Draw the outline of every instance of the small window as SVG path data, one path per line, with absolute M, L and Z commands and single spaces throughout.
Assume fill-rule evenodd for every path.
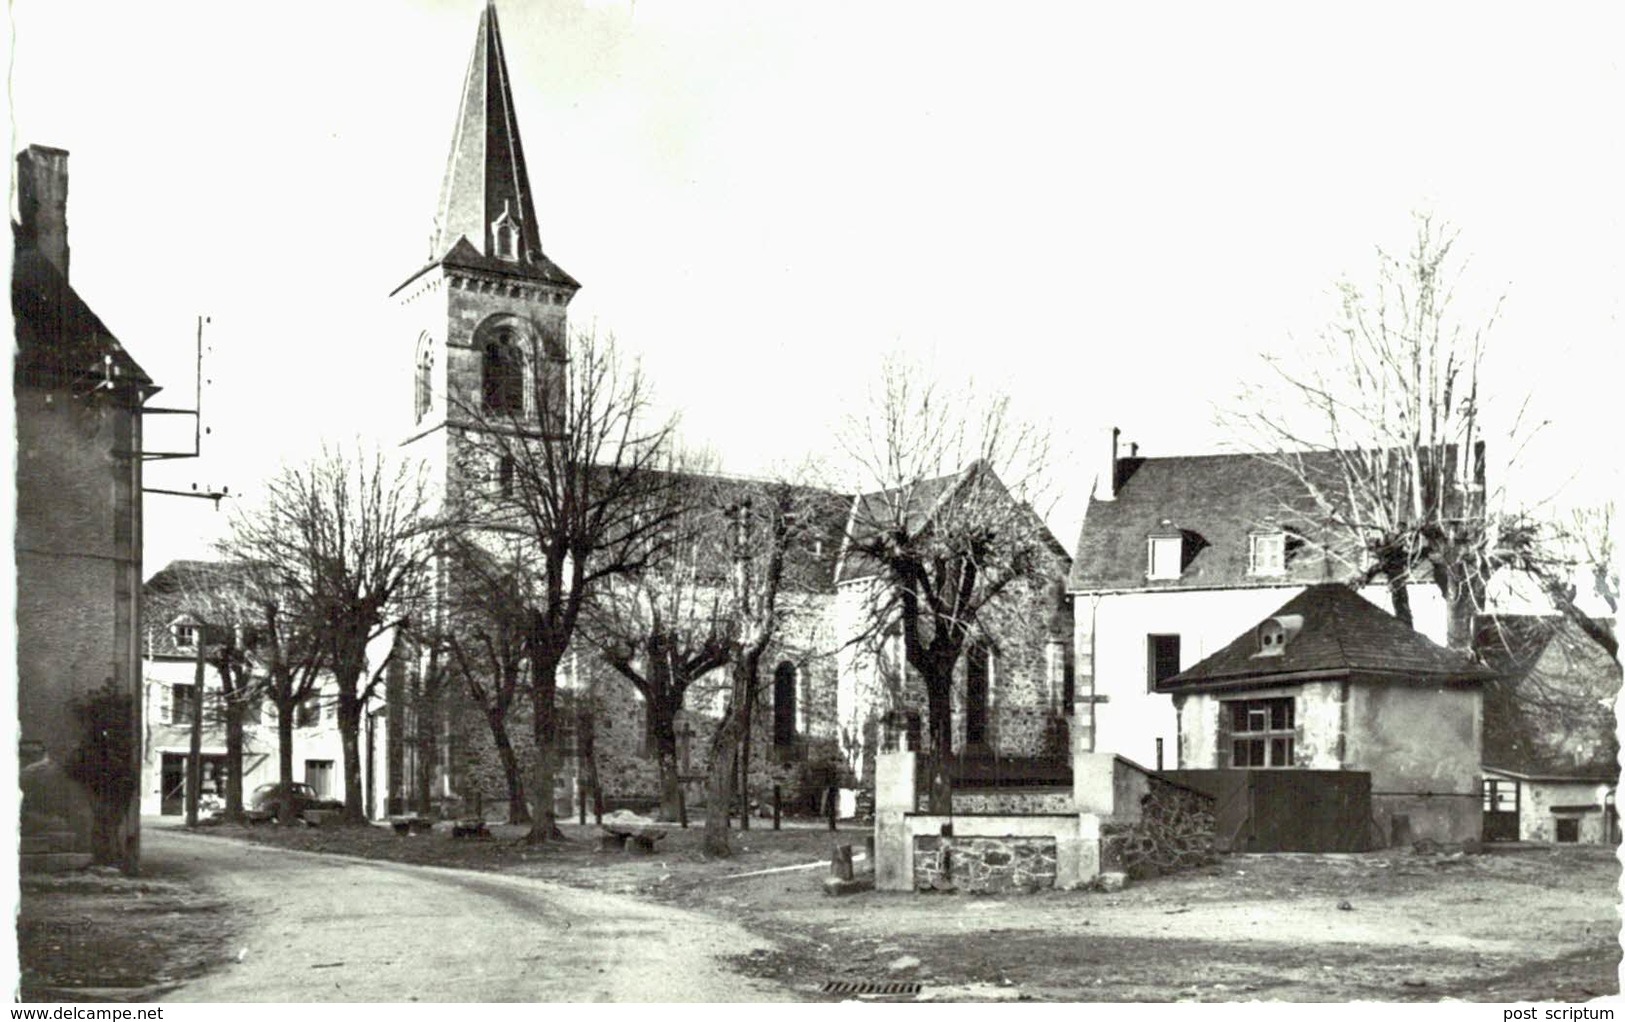
M 1148 545 L 1148 579 L 1179 579 L 1182 573 L 1183 539 L 1179 536 L 1160 536 L 1150 538 Z
M 1147 636 L 1147 692 L 1155 692 L 1159 683 L 1179 673 L 1181 652 L 1180 636 L 1176 634 L 1152 634 Z
M 183 649 L 192 649 L 196 647 L 197 639 L 197 630 L 194 624 L 177 624 L 172 627 L 176 647 Z
M 1285 570 L 1286 540 L 1285 534 L 1281 532 L 1253 534 L 1251 537 L 1249 574 L 1264 576 L 1277 576 L 1283 574 Z
M 317 726 L 320 720 L 321 708 L 319 700 L 313 696 L 302 701 L 297 708 L 295 718 L 295 728 L 312 728 Z
M 1556 830 L 1556 842 L 1561 843 L 1579 843 L 1579 819 L 1571 817 L 1560 817 L 1555 820 Z
M 192 724 L 195 693 L 195 685 L 189 684 L 176 684 L 171 687 L 171 698 L 169 718 L 169 723 L 174 724 L 187 725 Z
M 499 464 L 499 484 L 500 492 L 503 497 L 513 497 L 514 485 L 515 462 L 511 455 L 502 455 Z
M 1232 767 L 1243 768 L 1288 767 L 1294 765 L 1295 723 L 1295 705 L 1292 697 L 1232 702 L 1228 704 L 1232 738 Z
M 1483 784 L 1483 812 L 1516 812 L 1516 783 L 1494 779 L 1484 779 Z

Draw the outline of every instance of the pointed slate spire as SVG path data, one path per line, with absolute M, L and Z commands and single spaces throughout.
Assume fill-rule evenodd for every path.
M 440 260 L 455 246 L 465 236 L 482 257 L 512 260 L 521 265 L 545 263 L 494 3 L 488 1 L 481 17 L 465 80 L 463 95 L 441 192 L 431 257 Z M 500 219 L 517 228 L 517 247 L 499 245 L 493 231 Z

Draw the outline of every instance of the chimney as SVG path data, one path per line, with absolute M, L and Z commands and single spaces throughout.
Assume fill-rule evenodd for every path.
M 1097 480 L 1095 488 L 1095 499 L 1103 501 L 1115 500 L 1117 488 L 1117 473 L 1116 469 L 1120 429 L 1114 426 L 1109 432 L 1109 459 L 1104 468 L 1104 473 Z
M 68 186 L 67 151 L 44 146 L 31 145 L 17 156 L 18 207 L 20 233 L 24 246 L 33 248 L 56 267 L 66 280 L 69 273 L 69 253 L 65 210 Z

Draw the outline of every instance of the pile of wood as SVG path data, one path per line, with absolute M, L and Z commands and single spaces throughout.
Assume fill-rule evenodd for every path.
M 1215 820 L 1213 799 L 1208 795 L 1154 778 L 1149 792 L 1142 800 L 1142 820 L 1132 824 L 1107 825 L 1102 831 L 1102 869 L 1119 871 L 1138 879 L 1200 867 L 1216 861 L 1214 846 Z

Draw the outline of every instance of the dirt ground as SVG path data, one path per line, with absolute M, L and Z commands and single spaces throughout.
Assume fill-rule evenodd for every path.
M 226 902 L 183 870 L 154 871 L 137 878 L 126 878 L 113 869 L 94 869 L 74 873 L 24 876 L 20 879 L 20 901 L 17 922 L 19 954 L 19 997 L 25 1001 L 146 1001 L 218 964 L 230 944 L 237 923 Z
M 1580 1001 L 1619 993 L 1619 866 L 1611 848 L 1535 847 L 1482 855 L 1412 854 L 1230 856 L 1207 870 L 1135 884 L 1118 893 L 1063 892 L 1007 897 L 866 893 L 830 899 L 819 888 L 835 841 L 861 847 L 868 828 L 828 829 L 805 823 L 776 833 L 764 828 L 734 834 L 736 857 L 711 861 L 699 853 L 699 831 L 673 828 L 652 857 L 598 852 L 595 827 L 564 826 L 569 842 L 537 849 L 518 842 L 522 829 L 497 827 L 490 841 L 456 841 L 443 832 L 403 838 L 384 828 L 217 828 L 217 833 L 316 851 L 513 873 L 682 905 L 741 922 L 777 945 L 738 959 L 735 967 L 817 997 L 824 981 L 920 981 L 922 998 L 1097 1001 L 1238 1000 L 1331 1001 L 1545 1000 Z

